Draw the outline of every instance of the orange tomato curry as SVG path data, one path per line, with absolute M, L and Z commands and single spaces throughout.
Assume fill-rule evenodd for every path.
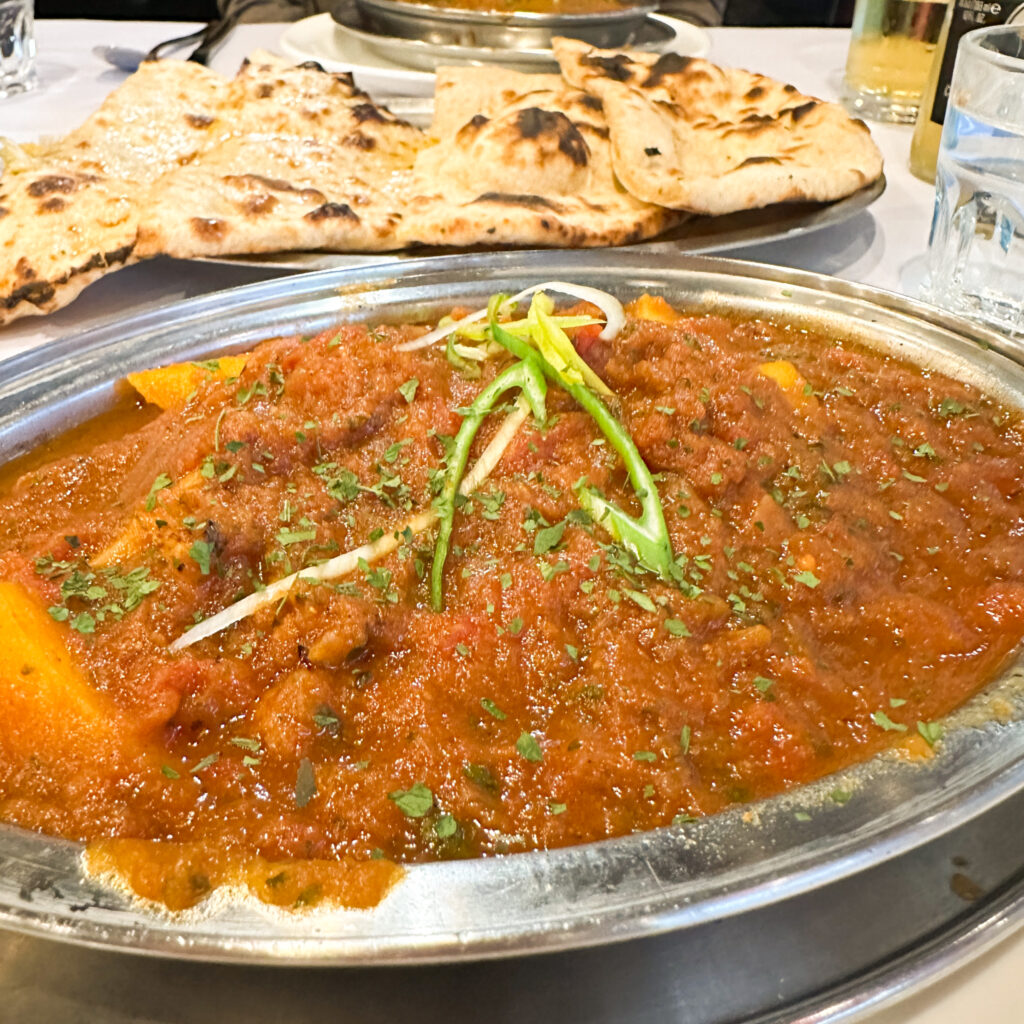
M 683 582 L 666 583 L 644 570 L 580 511 L 575 486 L 583 477 L 629 511 L 638 507 L 619 460 L 589 418 L 555 385 L 548 390 L 547 422 L 523 425 L 488 480 L 457 509 L 441 613 L 427 601 L 434 531 L 405 537 L 397 552 L 334 583 L 299 584 L 281 601 L 177 654 L 168 647 L 192 625 L 276 579 L 395 530 L 432 502 L 447 446 L 466 407 L 509 358 L 450 363 L 443 344 L 416 353 L 394 349 L 423 328 L 344 326 L 315 337 L 268 340 L 243 360 L 197 364 L 137 381 L 170 408 L 157 414 L 123 410 L 101 427 L 102 444 L 79 437 L 6 484 L 0 515 L 0 819 L 27 828 L 91 843 L 94 866 L 119 871 L 140 893 L 180 908 L 223 881 L 241 882 L 272 903 L 375 902 L 397 875 L 396 863 L 554 848 L 664 826 L 803 784 L 899 743 L 925 753 L 942 735 L 937 721 L 999 672 L 1024 633 L 1024 437 L 1020 417 L 963 384 L 794 325 L 677 314 L 661 300 L 641 299 L 614 342 L 598 341 L 595 327 L 576 330 L 575 345 L 617 396 L 612 403 L 655 476 Z M 503 418 L 496 411 L 477 436 L 474 459 Z

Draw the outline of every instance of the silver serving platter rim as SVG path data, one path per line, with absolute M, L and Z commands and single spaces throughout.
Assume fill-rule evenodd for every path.
M 214 899 L 199 912 L 164 916 L 81 874 L 78 845 L 0 825 L 0 926 L 55 938 L 151 955 L 253 963 L 367 965 L 449 962 L 585 947 L 692 926 L 761 908 L 833 883 L 912 850 L 995 806 L 1024 787 L 1024 662 L 1019 655 L 992 686 L 947 721 L 948 734 L 932 760 L 916 764 L 885 756 L 790 793 L 688 824 L 549 852 L 411 866 L 398 886 L 372 911 L 326 910 L 291 916 L 230 898 Z M 611 289 L 625 299 L 651 289 L 692 308 L 776 317 L 862 340 L 975 383 L 1004 402 L 1024 409 L 1024 348 L 997 334 L 898 295 L 824 276 L 728 260 L 659 256 L 638 252 L 537 252 L 447 257 L 285 278 L 204 296 L 106 323 L 7 360 L 0 386 L 0 464 L 109 405 L 124 374 L 161 363 L 245 349 L 266 336 L 316 331 L 341 320 L 429 319 L 447 308 L 544 280 L 576 280 Z M 850 795 L 843 803 L 829 797 L 839 790 Z
M 606 251 L 613 253 L 640 251 L 668 256 L 709 254 L 798 237 L 838 225 L 863 212 L 884 193 L 887 182 L 883 176 L 849 196 L 831 203 L 782 203 L 760 209 L 715 217 L 698 217 L 656 238 L 633 245 L 614 247 Z M 436 255 L 448 255 L 450 251 L 425 249 L 373 254 L 358 253 L 300 252 L 263 253 L 200 257 L 203 262 L 298 271 L 321 271 L 385 263 L 400 264 Z M 401 114 L 404 109 L 422 111 L 422 102 L 402 99 L 395 112 Z
M 436 21 L 493 25 L 510 25 L 570 30 L 588 24 L 611 24 L 641 20 L 658 9 L 657 3 L 641 3 L 624 5 L 620 8 L 587 13 L 547 13 L 513 10 L 479 10 L 445 6 L 444 4 L 419 3 L 414 0 L 355 0 L 356 6 L 420 19 L 425 23 Z

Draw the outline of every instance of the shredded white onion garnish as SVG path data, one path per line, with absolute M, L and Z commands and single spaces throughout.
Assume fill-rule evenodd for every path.
M 605 315 L 605 326 L 598 336 L 606 341 L 615 338 L 625 324 L 625 312 L 621 303 L 611 294 L 592 287 L 559 281 L 549 281 L 529 287 L 510 297 L 508 303 L 517 302 L 539 291 L 554 291 L 587 301 L 599 307 Z M 488 312 L 486 307 L 449 324 L 437 327 L 416 339 L 396 346 L 399 351 L 412 351 L 429 346 L 464 327 L 469 326 L 486 318 Z
M 361 559 L 369 565 L 398 548 L 405 540 L 407 530 L 416 535 L 429 529 L 438 519 L 437 512 L 430 510 L 421 513 L 398 528 L 374 541 L 337 556 L 319 565 L 293 573 L 244 598 L 186 631 L 183 635 L 169 645 L 170 651 L 176 653 L 245 619 L 263 607 L 275 603 L 288 595 L 297 581 L 323 582 L 339 578 L 356 570 Z M 477 461 L 464 478 L 459 491 L 468 496 L 482 484 L 494 469 L 529 412 L 526 401 L 520 395 L 513 411 L 509 413 Z

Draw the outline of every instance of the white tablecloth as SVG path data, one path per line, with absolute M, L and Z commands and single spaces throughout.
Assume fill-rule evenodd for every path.
M 924 251 L 932 207 L 932 187 L 912 177 L 906 167 L 911 133 L 907 127 L 871 126 L 885 157 L 888 188 L 873 207 L 841 225 L 798 239 L 736 251 L 729 255 L 831 274 L 895 291 L 901 290 L 901 268 Z M 192 27 L 172 24 L 67 20 L 36 22 L 41 88 L 34 93 L 0 100 L 0 134 L 22 141 L 63 133 L 82 121 L 125 76 L 93 56 L 92 47 L 99 43 L 133 46 L 142 50 Z M 129 267 L 99 282 L 68 307 L 51 317 L 21 320 L 0 331 L 0 359 L 117 313 L 274 276 L 271 272 L 249 268 L 160 260 Z M 1024 1017 L 1018 994 L 1018 973 L 1024 965 L 1024 934 L 1019 934 L 955 974 L 895 1006 L 870 1016 L 870 1024 L 958 1024 L 965 1020 L 980 1020 L 987 1024 L 1019 1024 Z M 745 67 L 794 83 L 800 90 L 829 99 L 837 97 L 849 34 L 840 30 L 786 29 L 712 29 L 712 59 L 723 64 Z M 256 48 L 274 49 L 282 31 L 281 25 L 250 25 L 238 27 L 212 60 L 214 69 L 232 74 L 244 56 Z

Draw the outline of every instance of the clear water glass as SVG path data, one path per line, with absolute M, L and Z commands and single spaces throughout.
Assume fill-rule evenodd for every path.
M 37 81 L 35 64 L 36 48 L 34 33 L 34 21 L 33 0 L 0 0 L 0 97 L 22 92 L 35 88 Z
M 1024 336 L 1024 26 L 1018 24 L 978 30 L 965 36 L 959 46 L 938 157 L 934 214 L 929 243 L 929 280 L 925 295 L 937 305 L 988 324 L 1015 338 Z

